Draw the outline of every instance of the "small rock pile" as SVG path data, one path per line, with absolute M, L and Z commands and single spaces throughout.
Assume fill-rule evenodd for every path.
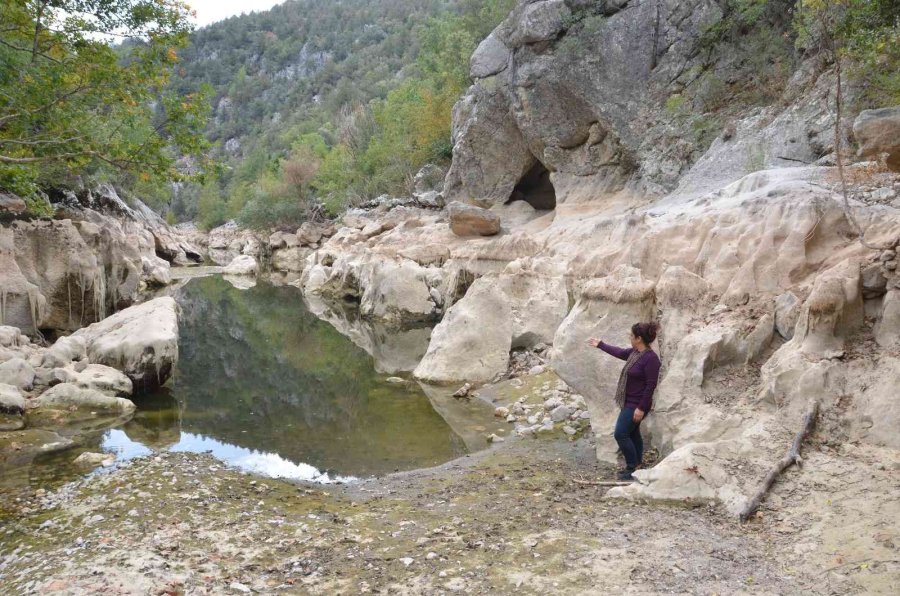
M 574 436 L 591 424 L 584 397 L 573 392 L 564 381 L 558 380 L 554 386 L 549 382 L 543 384 L 540 388 L 541 395 L 544 399 L 543 403 L 535 404 L 528 403 L 528 396 L 521 397 L 509 407 L 498 407 L 495 411 L 496 416 L 505 418 L 507 422 L 515 425 L 516 435 L 533 437 L 543 433 L 550 433 L 559 428 L 568 436 Z
M 510 357 L 508 370 L 495 376 L 491 381 L 495 383 L 507 379 L 511 379 L 527 375 L 537 375 L 547 371 L 547 358 L 550 347 L 546 344 L 541 343 L 530 349 L 520 350 L 516 350 L 511 353 Z

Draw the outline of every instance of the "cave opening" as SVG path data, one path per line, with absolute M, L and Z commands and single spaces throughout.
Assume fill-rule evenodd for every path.
M 512 191 L 508 203 L 518 200 L 523 200 L 538 210 L 551 210 L 556 208 L 556 196 L 555 189 L 550 180 L 550 172 L 540 161 L 536 161 L 526 174 L 521 178 Z

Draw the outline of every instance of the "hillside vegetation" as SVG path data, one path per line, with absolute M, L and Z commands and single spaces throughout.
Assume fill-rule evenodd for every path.
M 185 52 L 173 88 L 186 95 L 208 83 L 214 90 L 214 114 L 207 131 L 222 165 L 203 187 L 184 187 L 172 198 L 171 211 L 180 220 L 197 218 L 206 228 L 235 217 L 248 226 L 292 225 L 309 216 L 314 196 L 332 213 L 353 202 L 385 193 L 406 193 L 409 180 L 425 162 L 448 163 L 450 158 L 450 118 L 452 106 L 468 83 L 468 59 L 478 42 L 507 14 L 515 0 L 394 0 L 364 1 L 294 0 L 267 11 L 231 18 L 195 32 Z

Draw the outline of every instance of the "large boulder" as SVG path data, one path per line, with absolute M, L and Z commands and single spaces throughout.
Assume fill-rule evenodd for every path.
M 474 282 L 464 297 L 449 309 L 442 320 L 433 331 L 427 353 L 414 371 L 414 375 L 421 380 L 441 383 L 465 381 L 472 382 L 486 382 L 507 369 L 513 334 L 512 314 L 508 301 L 496 290 L 495 281 L 482 278 Z
M 223 274 L 234 275 L 238 275 L 255 276 L 258 272 L 259 267 L 256 259 L 248 255 L 241 255 L 234 258 L 223 270 Z
M 853 133 L 860 146 L 859 154 L 864 157 L 875 157 L 886 154 L 886 163 L 890 169 L 900 172 L 900 106 L 888 108 L 865 110 L 860 113 L 853 125 Z
M 178 337 L 177 304 L 172 297 L 161 297 L 126 309 L 90 326 L 78 331 L 73 335 L 84 339 L 88 358 L 91 363 L 102 364 L 124 372 L 132 381 L 135 392 L 143 392 L 155 389 L 167 380 L 178 358 Z
M 453 202 L 448 207 L 451 231 L 458 236 L 491 236 L 499 233 L 501 226 L 500 217 L 496 214 L 487 209 L 459 202 Z
M 537 2 L 521 3 L 496 30 L 497 36 L 510 47 L 517 47 L 527 44 L 552 40 L 563 30 L 565 22 L 572 13 L 564 0 L 538 0 Z
M 54 370 L 54 379 L 73 384 L 83 389 L 88 389 L 116 397 L 130 396 L 133 391 L 133 385 L 129 377 L 119 370 L 100 364 L 88 364 L 84 365 Z
M 10 193 L 0 192 L 0 214 L 19 215 L 25 212 L 27 206 L 24 200 L 17 196 Z
M 66 366 L 73 361 L 83 360 L 87 355 L 87 346 L 85 337 L 78 335 L 71 335 L 59 338 L 53 345 L 43 353 L 40 365 L 47 368 L 57 368 Z
M 556 332 L 551 353 L 551 361 L 558 375 L 571 387 L 585 397 L 591 417 L 592 425 L 597 433 L 597 456 L 601 461 L 615 463 L 617 448 L 612 436 L 613 423 L 617 412 L 614 397 L 623 362 L 587 345 L 588 338 L 595 337 L 614 345 L 627 345 L 631 327 L 635 322 L 652 320 L 656 314 L 654 283 L 643 278 L 640 271 L 631 267 L 623 266 L 616 269 L 611 275 L 588 282 L 582 290 L 579 298 Z
M 470 60 L 470 75 L 473 79 L 488 77 L 499 73 L 507 68 L 510 59 L 511 53 L 509 49 L 503 42 L 498 39 L 496 33 L 492 33 L 481 42 L 473 54 Z

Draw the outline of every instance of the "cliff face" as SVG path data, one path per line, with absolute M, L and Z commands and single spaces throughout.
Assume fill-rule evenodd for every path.
M 505 373 L 510 351 L 551 345 L 550 362 L 559 375 L 587 399 L 600 460 L 615 461 L 612 396 L 621 363 L 586 347 L 589 336 L 625 345 L 631 323 L 652 318 L 663 323 L 657 346 L 665 367 L 652 412 L 644 427 L 665 459 L 617 495 L 679 501 L 716 500 L 737 513 L 798 428 L 809 399 L 819 401 L 821 432 L 840 443 L 863 444 L 897 463 L 899 413 L 882 378 L 896 379 L 900 364 L 900 281 L 897 270 L 900 235 L 900 178 L 889 169 L 894 149 L 881 142 L 888 161 L 860 161 L 846 167 L 851 211 L 845 208 L 833 154 L 832 74 L 810 59 L 788 74 L 778 101 L 762 107 L 730 107 L 728 125 L 704 144 L 691 131 L 696 121 L 673 102 L 702 70 L 726 73 L 735 66 L 724 53 L 700 52 L 702 35 L 724 17 L 719 3 L 699 1 L 585 2 L 543 0 L 521 3 L 476 51 L 471 62 L 474 84 L 454 110 L 454 159 L 443 189 L 448 198 L 482 205 L 501 220 L 500 233 L 490 237 L 461 237 L 453 233 L 446 212 L 391 205 L 346 214 L 343 227 L 307 260 L 302 281 L 307 294 L 358 297 L 365 317 L 415 320 L 422 308 L 408 309 L 390 296 L 421 296 L 421 304 L 442 318 L 415 373 L 421 380 L 486 382 Z M 891 123 L 892 110 L 864 113 L 855 129 L 876 131 Z M 878 134 L 859 141 L 868 156 L 883 153 L 868 146 Z M 822 468 L 837 469 L 847 463 L 827 460 Z M 864 232 L 872 251 L 859 241 L 859 228 Z M 520 435 L 534 430 L 517 420 Z
M 704 40 L 726 17 L 722 3 L 709 0 L 656 0 L 601 2 L 570 0 L 523 1 L 479 46 L 471 60 L 472 86 L 453 112 L 454 161 L 446 181 L 448 199 L 471 200 L 486 206 L 521 197 L 533 195 L 551 191 L 548 181 L 534 183 L 546 171 L 557 187 L 567 178 L 604 193 L 628 186 L 644 194 L 659 196 L 681 185 L 692 190 L 711 190 L 758 168 L 812 163 L 830 151 L 832 118 L 825 102 L 831 79 L 820 75 L 813 62 L 798 70 L 786 86 L 783 98 L 790 107 L 757 108 L 743 121 L 733 117 L 742 100 L 735 96 L 712 100 L 709 87 L 716 86 L 719 94 L 733 94 L 744 75 L 740 49 L 717 50 Z M 699 159 L 706 165 L 701 182 L 696 175 L 684 181 L 685 172 Z M 709 115 L 690 114 L 695 103 L 711 109 Z M 708 99 L 685 103 L 687 95 Z M 778 70 L 779 64 L 765 64 L 761 68 Z
M 136 209 L 129 207 L 110 186 L 103 185 L 77 193 L 67 192 L 56 198 L 57 217 L 53 220 L 16 221 L 0 228 L 0 324 L 14 326 L 31 335 L 40 330 L 75 331 L 135 302 L 143 285 L 161 285 L 169 283 L 169 263 L 182 264 L 201 259 L 200 251 L 181 239 L 177 233 L 148 208 L 138 201 Z

